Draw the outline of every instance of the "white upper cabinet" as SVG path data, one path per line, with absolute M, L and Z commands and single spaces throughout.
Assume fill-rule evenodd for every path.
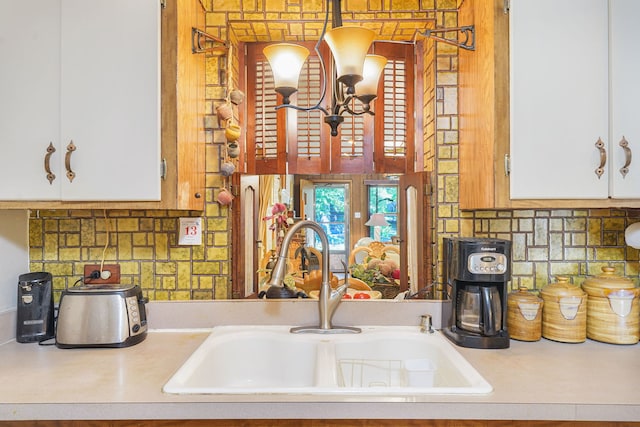
M 633 45 L 633 20 L 640 15 L 640 2 L 631 0 L 510 0 L 510 75 L 511 135 L 510 139 L 511 167 L 510 187 L 512 199 L 595 199 L 640 197 L 640 162 L 628 164 L 628 173 L 623 177 L 620 170 L 631 157 L 625 154 L 640 150 L 639 119 L 633 120 L 634 104 L 640 94 L 639 85 L 632 79 L 640 64 L 640 50 Z M 629 145 L 629 151 L 619 145 L 624 136 Z
M 0 78 L 0 200 L 60 200 L 79 201 L 160 200 L 160 0 L 38 0 L 26 2 L 18 0 L 0 0 L 0 55 L 3 59 Z M 50 145 L 56 150 L 47 156 L 47 149 Z M 52 176 L 47 177 L 46 168 L 51 170 Z
M 606 169 L 600 179 L 594 172 L 600 163 L 599 151 L 595 144 L 599 139 L 608 143 L 607 0 L 512 0 L 510 11 L 510 67 L 511 143 L 511 197 L 529 199 L 552 198 L 606 198 L 608 191 L 608 173 Z
M 0 197 L 4 199 L 23 199 L 28 197 L 44 199 L 60 198 L 58 183 L 62 177 L 57 165 L 52 166 L 56 185 L 51 185 L 47 179 L 44 164 L 49 144 L 55 147 L 56 152 L 51 155 L 51 164 L 60 159 L 62 148 L 59 142 L 60 136 L 60 1 L 41 0 L 33 2 L 10 0 L 0 0 L 0 57 L 3 63 L 0 69 Z
M 612 174 L 610 195 L 615 198 L 640 198 L 640 110 L 637 105 L 640 100 L 640 82 L 637 77 L 640 72 L 640 49 L 635 34 L 640 16 L 640 2 L 636 0 L 610 0 L 610 50 L 609 54 L 611 78 L 610 83 L 610 93 L 611 105 L 610 118 L 611 176 Z M 627 175 L 621 170 L 629 162 Z M 629 152 L 623 148 L 624 142 L 628 143 Z

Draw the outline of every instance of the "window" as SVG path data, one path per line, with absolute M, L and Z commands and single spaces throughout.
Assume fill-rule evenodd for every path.
M 346 264 L 347 260 L 349 243 L 349 208 L 347 200 L 349 200 L 349 186 L 345 183 L 316 183 L 314 186 L 314 219 L 326 232 L 329 243 L 331 257 L 330 260 L 330 271 L 343 272 L 344 268 L 342 261 Z M 313 242 L 311 243 L 316 249 L 321 249 L 320 241 L 314 233 L 311 233 Z M 307 238 L 311 236 L 308 233 Z
M 389 59 L 379 85 L 378 98 L 371 103 L 375 115 L 344 115 L 345 120 L 340 127 L 338 136 L 331 138 L 329 126 L 324 123 L 324 115 L 319 111 L 306 112 L 283 108 L 276 112 L 275 107 L 282 102 L 274 91 L 271 71 L 262 50 L 268 44 L 262 43 L 247 43 L 246 67 L 247 77 L 247 132 L 246 136 L 247 172 L 251 174 L 265 174 L 390 173 L 405 173 L 414 171 L 414 148 L 416 134 L 414 120 L 414 45 L 403 43 L 374 42 L 372 51 Z M 304 107 L 314 105 L 320 98 L 321 81 L 320 62 L 313 49 L 314 43 L 298 43 L 310 48 L 310 55 L 300 75 L 298 92 L 292 96 L 292 103 Z M 329 108 L 332 93 L 326 93 L 323 107 Z M 327 46 L 322 46 L 327 53 L 324 58 L 329 58 Z M 327 75 L 330 61 L 326 61 Z
M 386 242 L 391 242 L 394 236 L 398 236 L 398 186 L 393 184 L 372 184 L 368 185 L 368 218 L 377 213 L 382 213 L 389 226 L 369 227 L 369 236 L 375 240 Z

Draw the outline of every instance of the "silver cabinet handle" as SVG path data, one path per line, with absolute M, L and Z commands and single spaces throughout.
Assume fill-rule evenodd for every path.
M 602 141 L 600 137 L 597 142 L 595 144 L 596 148 L 599 150 L 600 154 L 600 164 L 598 168 L 596 168 L 595 172 L 598 177 L 598 179 L 600 179 L 604 172 L 604 167 L 606 164 L 607 157 L 606 154 L 606 150 L 605 150 L 603 141 Z
M 623 178 L 624 178 L 629 171 L 629 167 L 631 163 L 632 159 L 632 153 L 630 148 L 629 147 L 629 143 L 625 138 L 624 135 L 619 143 L 619 146 L 624 150 L 625 156 L 625 162 L 624 166 L 620 169 L 620 172 Z
M 46 177 L 50 184 L 55 180 L 56 176 L 51 170 L 50 165 L 50 159 L 52 155 L 56 150 L 51 141 L 50 143 L 46 150 L 47 155 L 46 153 L 44 160 L 44 168 L 46 173 Z
M 166 158 L 162 158 L 161 161 L 161 168 L 160 166 L 161 173 L 160 175 L 162 180 L 166 180 L 167 176 L 168 165 L 167 164 Z
M 76 175 L 71 168 L 71 157 L 72 153 L 76 150 L 76 146 L 74 144 L 71 140 L 67 147 L 67 151 L 65 157 L 65 161 L 66 175 L 70 182 L 72 182 Z

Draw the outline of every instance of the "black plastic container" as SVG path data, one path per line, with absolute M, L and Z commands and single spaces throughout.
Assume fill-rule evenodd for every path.
M 45 272 L 35 272 L 20 275 L 18 284 L 17 307 L 16 341 L 22 343 L 38 342 L 54 338 L 55 334 L 54 323 L 54 305 L 52 283 L 52 274 Z

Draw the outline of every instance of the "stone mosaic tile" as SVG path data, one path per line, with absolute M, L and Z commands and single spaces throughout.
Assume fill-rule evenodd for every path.
M 169 300 L 227 298 L 231 295 L 230 270 L 231 211 L 215 202 L 215 195 L 226 182 L 218 173 L 224 135 L 215 115 L 215 107 L 226 97 L 226 58 L 206 57 L 206 151 L 206 181 L 204 221 L 204 246 L 186 247 L 177 246 L 177 218 L 186 213 L 167 211 L 108 211 L 108 221 L 103 210 L 40 210 L 31 214 L 29 238 L 31 271 L 53 271 L 57 299 L 61 289 L 74 284 L 85 263 L 93 263 L 105 256 L 106 260 L 120 263 L 123 283 L 139 283 L 150 299 Z M 440 43 L 425 43 L 423 80 L 425 103 L 423 115 L 424 137 L 423 158 L 428 170 L 437 171 L 434 217 L 437 233 L 435 247 L 436 280 L 442 281 L 442 237 L 449 235 L 508 238 L 513 242 L 513 268 L 512 289 L 522 285 L 534 290 L 546 285 L 557 275 L 569 275 L 573 283 L 581 283 L 587 275 L 599 274 L 602 266 L 614 265 L 618 273 L 637 277 L 640 271 L 639 251 L 624 245 L 624 228 L 640 218 L 640 210 L 596 209 L 530 210 L 460 212 L 458 208 L 458 137 L 457 48 Z M 319 34 L 324 5 L 323 0 L 205 0 L 207 32 L 234 42 L 256 40 L 278 34 L 283 38 L 315 37 Z M 397 37 L 412 39 L 417 31 L 436 25 L 457 26 L 456 9 L 461 0 L 343 0 L 347 19 L 357 19 L 380 34 L 381 39 Z M 436 82 L 443 95 L 436 102 Z M 232 68 L 237 76 L 238 61 L 234 59 Z M 109 246 L 104 250 L 109 229 Z

